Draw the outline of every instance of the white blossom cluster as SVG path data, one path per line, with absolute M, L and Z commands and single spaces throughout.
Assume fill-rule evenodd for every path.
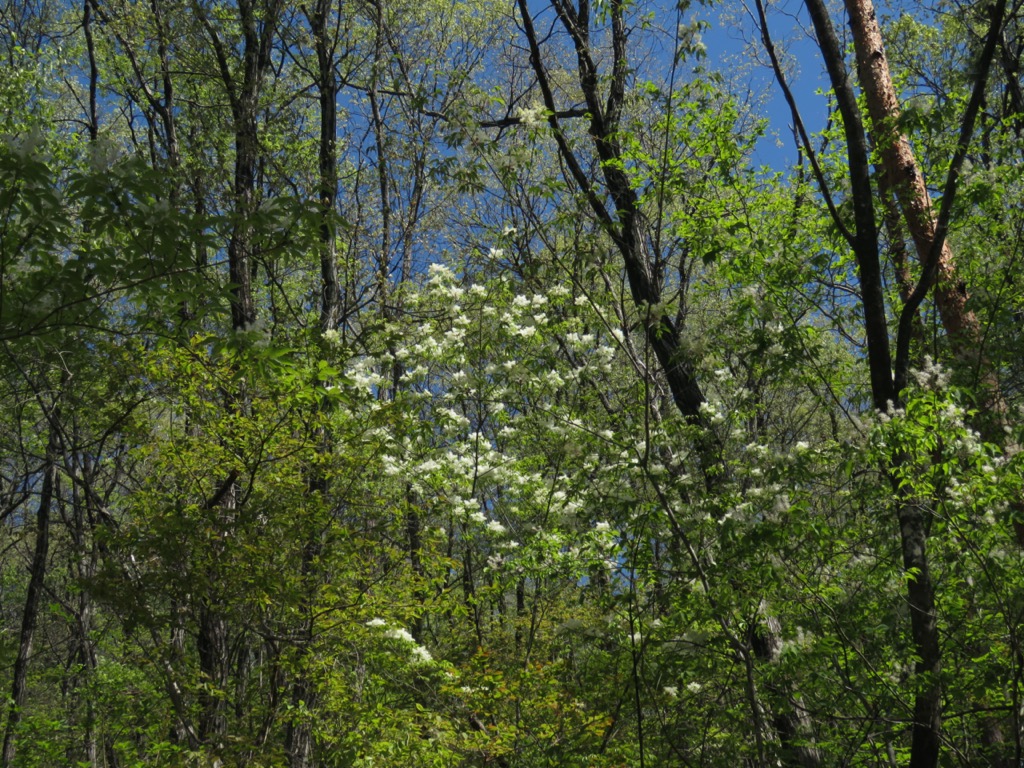
M 949 386 L 949 372 L 944 369 L 940 364 L 933 360 L 930 356 L 925 355 L 922 368 L 918 370 L 911 370 L 910 375 L 916 382 L 921 389 L 938 391 L 945 389 Z
M 396 432 L 383 425 L 365 433 L 380 444 L 377 454 L 383 474 L 407 482 L 415 493 L 457 524 L 451 535 L 473 537 L 488 551 L 487 565 L 493 572 L 592 573 L 594 568 L 617 569 L 618 532 L 610 521 L 587 522 L 577 517 L 589 494 L 598 491 L 588 484 L 579 487 L 573 477 L 625 471 L 641 476 L 640 457 L 650 453 L 645 440 L 619 441 L 614 431 L 574 416 L 571 411 L 536 409 L 533 403 L 544 403 L 565 390 L 584 369 L 592 379 L 606 374 L 626 337 L 619 323 L 576 318 L 596 312 L 589 302 L 572 301 L 570 288 L 558 284 L 543 293 L 518 290 L 507 279 L 466 285 L 448 266 L 430 266 L 423 287 L 405 297 L 419 319 L 414 333 L 394 320 L 382 332 L 388 341 L 377 354 L 353 358 L 346 366 L 346 379 L 373 397 L 368 402 L 384 424 L 412 418 L 431 425 L 431 430 Z M 557 446 L 573 461 L 574 473 L 548 477 L 535 466 L 535 440 Z M 646 463 L 646 472 L 663 477 L 670 471 L 655 459 Z M 610 462 L 605 448 L 615 446 L 620 459 Z M 401 384 L 395 391 L 393 371 L 400 365 Z M 544 529 L 526 521 L 540 517 L 549 522 Z M 500 488 L 501 502 L 496 506 L 493 493 Z
M 541 105 L 535 105 L 527 107 L 521 107 L 517 109 L 515 115 L 527 128 L 534 129 L 541 127 L 546 123 L 547 117 L 547 110 Z
M 418 643 L 409 631 L 404 628 L 399 627 L 388 629 L 383 633 L 385 637 L 396 640 L 409 647 L 410 659 L 415 663 L 427 663 L 432 662 L 433 658 L 428 649 Z M 366 626 L 372 629 L 383 628 L 389 626 L 384 619 L 377 617 L 366 622 Z

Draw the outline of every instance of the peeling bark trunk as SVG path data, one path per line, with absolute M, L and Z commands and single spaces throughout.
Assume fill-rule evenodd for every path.
M 871 0 L 846 0 L 853 37 L 859 77 L 872 123 L 871 130 L 874 145 L 881 157 L 886 187 L 893 191 L 899 203 L 907 229 L 914 243 L 921 266 L 927 269 L 937 234 L 937 220 L 923 175 L 907 137 L 899 128 L 901 110 L 888 65 L 881 32 Z M 952 351 L 964 367 L 978 376 L 982 394 L 982 407 L 989 415 L 985 437 L 1002 443 L 1002 427 L 1006 419 L 1007 408 L 997 377 L 983 355 L 984 335 L 977 317 L 967 306 L 969 296 L 967 288 L 959 274 L 952 249 L 943 235 L 936 263 L 935 299 L 941 322 L 947 333 Z
M 921 263 L 927 260 L 935 234 L 935 218 L 928 190 L 908 139 L 899 129 L 900 106 L 892 81 L 874 8 L 870 0 L 849 0 L 846 4 L 852 29 L 860 82 L 872 122 L 871 131 L 874 146 L 881 156 L 887 186 L 895 193 Z M 966 294 L 956 290 L 959 279 L 951 248 L 946 243 L 942 249 L 939 261 L 939 279 L 936 289 L 937 304 L 943 324 L 955 343 L 962 344 L 961 337 L 977 327 L 977 319 L 966 310 Z
M 951 165 L 942 212 L 937 219 L 933 214 L 930 197 L 908 141 L 898 128 L 899 109 L 871 0 L 847 0 L 860 76 L 870 114 L 875 147 L 882 157 L 881 191 L 888 201 L 895 195 L 922 265 L 922 278 L 911 293 L 901 286 L 905 299 L 898 332 L 895 380 L 885 371 L 891 396 L 884 405 L 879 403 L 881 391 L 875 387 L 876 406 L 888 411 L 888 402 L 895 401 L 903 384 L 916 311 L 925 293 L 936 282 L 936 302 L 954 353 L 981 373 L 985 404 L 999 422 L 1006 416 L 996 377 L 984 366 L 981 351 L 982 334 L 976 317 L 966 308 L 967 294 L 957 275 L 955 261 L 944 235 L 959 166 L 966 151 L 987 69 L 980 76 L 961 128 L 959 144 Z M 911 739 L 910 768 L 933 768 L 938 762 L 941 745 L 941 654 L 933 585 L 930 578 L 927 554 L 927 512 L 893 481 L 904 568 L 907 574 L 907 596 L 916 662 L 916 688 Z M 871 188 L 856 184 L 855 174 L 862 171 L 864 134 L 831 21 L 821 0 L 806 0 L 843 114 L 854 183 L 854 203 L 871 207 Z M 987 55 L 990 62 L 1002 9 L 995 11 Z M 886 210 L 891 230 L 898 224 L 891 210 Z M 873 312 L 864 298 L 866 321 L 870 323 Z M 895 455 L 892 469 L 898 468 L 905 459 Z M 901 282 L 907 283 L 908 274 L 900 274 Z M 871 361 L 874 387 L 875 361 Z
M 888 66 L 881 33 L 871 0 L 847 0 L 860 78 L 873 125 L 874 142 L 882 158 L 884 180 L 895 194 L 917 251 L 923 274 L 921 285 L 925 290 L 934 282 L 936 306 L 952 350 L 959 363 L 975 376 L 980 387 L 982 414 L 975 420 L 983 437 L 990 442 L 1004 443 L 1008 411 L 997 375 L 983 354 L 984 334 L 976 315 L 968 308 L 968 290 L 958 273 L 954 254 L 946 238 L 945 228 L 961 162 L 965 154 L 998 39 L 1006 3 L 993 6 L 989 37 L 980 58 L 974 92 L 964 116 L 958 144 L 946 182 L 942 212 L 936 217 L 923 176 L 907 137 L 899 130 L 900 106 Z M 912 754 L 912 767 L 936 765 L 940 747 L 941 669 L 933 590 L 927 576 L 925 517 L 913 502 L 904 501 L 900 516 L 905 568 L 916 576 L 907 583 L 914 642 L 918 657 L 917 672 L 924 682 L 915 700 Z M 1001 742 L 1000 724 L 990 719 L 984 727 L 983 743 Z M 1018 544 L 1024 546 L 1024 526 L 1015 522 Z M 904 354 L 897 361 L 897 387 L 901 381 Z M 917 310 L 912 297 L 907 298 L 906 309 Z
M 823 0 L 805 0 L 829 74 L 843 120 L 847 146 L 856 231 L 847 237 L 857 259 L 861 279 L 873 397 L 876 408 L 883 412 L 890 410 L 897 395 L 897 381 L 892 376 L 887 324 L 878 253 L 878 235 L 874 220 L 874 195 L 870 182 L 869 152 L 859 110 L 846 68 L 843 52 Z M 907 598 L 911 611 L 911 629 L 917 661 L 918 690 L 915 695 L 910 768 L 934 768 L 938 761 L 941 733 L 941 653 L 935 608 L 934 591 L 928 567 L 926 518 L 919 504 L 908 498 L 896 485 L 896 514 L 899 526 L 903 562 L 907 575 Z M 904 181 L 890 162 L 885 169 L 886 183 L 898 186 Z M 913 323 L 901 323 L 898 348 L 906 348 Z M 887 469 L 890 473 L 904 462 L 902 457 L 896 455 Z M 907 304 L 911 312 L 917 309 Z

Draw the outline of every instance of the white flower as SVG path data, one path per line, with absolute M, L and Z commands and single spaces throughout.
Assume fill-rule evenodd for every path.
M 919 371 L 915 370 L 910 373 L 922 389 L 931 389 L 940 390 L 946 387 L 949 381 L 949 374 L 937 363 L 933 361 L 931 357 L 926 355 L 924 359 L 924 367 Z
M 486 522 L 486 518 L 483 513 L 479 511 L 474 511 L 476 512 L 471 513 L 469 517 L 471 521 L 482 523 Z
M 569 295 L 570 293 L 569 289 L 565 285 L 561 284 L 556 284 L 548 290 L 548 295 L 554 297 L 561 297 Z
M 796 443 L 794 450 L 798 453 L 806 452 L 810 448 L 809 444 L 805 441 L 800 441 Z
M 688 691 L 695 694 L 700 692 L 702 690 L 702 686 L 696 682 L 690 682 L 687 686 Z
M 494 533 L 498 534 L 502 534 L 506 532 L 506 528 L 499 522 L 495 520 L 491 520 L 487 525 L 487 529 Z
M 529 128 L 536 128 L 541 126 L 545 121 L 545 108 L 540 105 L 534 105 L 526 108 L 521 107 L 517 109 L 516 114 L 521 123 Z
M 341 344 L 341 338 L 337 329 L 329 329 L 322 334 L 323 340 L 328 344 L 334 346 Z
M 415 643 L 415 640 L 409 631 L 403 628 L 387 630 L 386 635 L 391 638 L 404 641 L 410 643 Z
M 411 650 L 411 655 L 415 663 L 428 663 L 433 661 L 432 655 L 430 653 L 425 647 L 418 645 Z
M 375 618 L 366 622 L 366 627 L 381 627 L 386 625 L 386 621 L 381 618 Z
M 610 524 L 605 521 L 600 521 L 595 524 L 595 531 L 601 532 L 610 530 Z
M 434 263 L 428 266 L 429 283 L 436 284 L 450 280 L 454 277 L 453 273 L 444 264 Z
M 506 225 L 503 230 L 502 233 L 503 236 L 508 237 L 514 236 L 518 233 L 516 227 L 510 225 Z
M 675 686 L 666 686 L 663 690 L 666 695 L 671 698 L 676 698 L 678 695 L 678 688 Z

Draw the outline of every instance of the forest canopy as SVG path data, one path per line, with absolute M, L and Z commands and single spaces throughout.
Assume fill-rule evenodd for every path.
M 0 732 L 0 768 L 190 766 L 603 768 L 658 766 L 996 766 L 1024 765 L 1024 350 L 1022 346 L 1024 227 L 1024 13 L 1020 0 L 872 6 L 872 0 L 764 0 L 676 5 L 642 0 L 358 0 L 0 0 Z

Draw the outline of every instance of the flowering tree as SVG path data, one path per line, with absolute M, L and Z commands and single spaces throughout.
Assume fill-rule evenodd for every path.
M 1016 259 L 1020 253 L 1016 16 L 929 18 L 913 7 L 892 29 L 888 100 L 904 101 L 897 132 L 925 174 L 945 173 L 954 157 L 965 184 L 935 203 L 968 297 L 946 283 L 933 303 L 927 258 L 915 290 L 901 232 L 921 223 L 899 212 L 931 202 L 894 182 L 885 115 L 861 107 L 832 17 L 809 1 L 838 116 L 817 141 L 803 129 L 800 166 L 766 171 L 749 160 L 767 122 L 714 68 L 714 51 L 700 38 L 710 16 L 630 2 L 438 5 L 101 2 L 0 16 L 0 41 L 14 77 L 0 84 L 0 431 L 0 487 L 4 765 L 531 766 L 1016 764 L 1021 748 L 1021 561 L 1012 537 L 1020 489 Z M 790 76 L 772 40 L 773 7 L 760 6 L 759 29 L 776 77 Z M 991 81 L 964 74 L 963 50 L 991 57 Z M 67 31 L 60 45 L 15 43 L 51 23 Z M 980 92 L 976 132 L 960 131 L 962 107 Z M 967 336 L 949 324 L 950 297 L 971 323 Z M 931 113 L 913 73 L 934 74 Z

